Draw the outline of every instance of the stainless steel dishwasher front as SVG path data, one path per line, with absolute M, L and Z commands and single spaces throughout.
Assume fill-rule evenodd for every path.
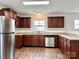
M 45 36 L 45 47 L 55 47 L 55 43 L 54 36 L 50 35 L 46 35 L 48 36 Z

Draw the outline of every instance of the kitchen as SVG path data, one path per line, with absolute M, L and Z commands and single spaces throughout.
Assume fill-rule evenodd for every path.
M 5 16 L 5 17 L 15 21 L 15 37 L 14 41 L 15 39 L 15 45 L 14 43 L 15 47 L 15 52 L 12 50 L 15 55 L 14 54 L 13 57 L 11 57 L 10 56 L 12 56 L 12 55 L 9 56 L 10 57 L 10 58 L 6 57 L 6 56 L 7 54 L 4 56 L 5 55 L 0 55 L 4 57 L 5 57 L 5 58 L 0 58 L 0 59 L 4 59 L 7 58 L 5 59 L 79 59 L 79 15 L 78 6 L 79 8 L 78 3 L 79 1 L 78 0 L 72 1 L 73 0 L 68 1 L 66 0 L 67 1 L 60 0 L 62 1 L 54 0 L 56 1 L 52 0 L 49 0 L 51 2 L 47 5 L 24 5 L 21 3 L 22 1 L 9 0 L 5 2 L 5 0 L 1 0 L 0 3 L 0 16 Z M 73 2 L 71 4 L 71 1 Z M 27 1 L 29 0 L 25 0 Z M 30 0 L 32 1 L 34 0 Z M 47 1 L 49 1 L 47 0 L 45 0 Z M 72 7 L 73 5 L 73 9 Z

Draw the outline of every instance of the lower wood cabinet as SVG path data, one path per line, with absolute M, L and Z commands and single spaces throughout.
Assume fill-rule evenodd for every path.
M 21 35 L 15 35 L 15 48 L 21 48 L 23 45 L 23 38 L 22 40 L 23 36 Z
M 76 39 L 73 40 L 65 38 L 66 37 L 59 36 L 59 46 L 58 46 L 66 58 L 67 59 L 79 59 L 79 40 L 74 40 Z
M 15 47 L 17 48 L 21 48 L 23 46 L 27 46 L 30 47 L 28 46 L 33 47 L 45 47 L 45 35 L 16 35 L 15 38 Z M 55 47 L 58 47 L 58 35 L 51 35 L 54 36 L 55 40 Z
M 34 44 L 33 35 L 23 35 L 23 46 L 33 46 Z
M 60 46 L 58 46 L 62 53 L 64 52 L 64 41 L 63 37 L 59 36 L 59 44 L 58 45 Z
M 24 35 L 23 38 L 23 45 L 26 46 L 41 46 L 39 47 L 45 46 L 45 42 L 44 35 Z
M 59 46 L 59 36 L 57 35 L 53 35 L 54 37 L 55 43 L 55 47 L 58 48 Z
M 37 37 L 38 41 L 38 46 L 44 47 L 45 45 L 45 39 L 44 35 L 38 35 L 38 39 Z

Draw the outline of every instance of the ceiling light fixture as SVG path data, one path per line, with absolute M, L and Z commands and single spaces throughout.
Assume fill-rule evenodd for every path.
M 42 5 L 49 4 L 49 1 L 23 1 L 23 4 L 26 5 Z

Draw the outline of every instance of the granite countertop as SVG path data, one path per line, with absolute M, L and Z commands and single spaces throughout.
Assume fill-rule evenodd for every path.
M 59 33 L 63 33 L 61 32 L 15 32 L 15 35 L 58 35 Z
M 79 40 L 79 35 L 71 34 L 58 34 L 61 36 L 66 38 L 70 40 Z
M 66 38 L 70 40 L 79 40 L 79 35 L 69 33 L 63 32 L 41 32 L 43 33 L 35 32 L 15 32 L 15 35 L 59 35 Z

